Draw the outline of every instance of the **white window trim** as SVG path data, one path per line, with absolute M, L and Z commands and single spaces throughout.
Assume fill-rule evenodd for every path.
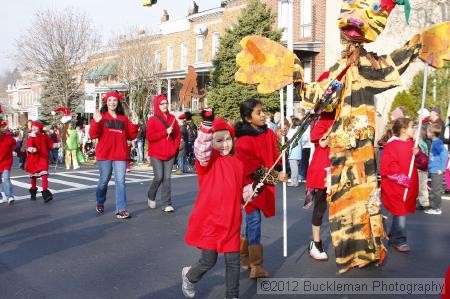
M 300 37 L 302 38 L 311 37 L 312 35 L 312 20 L 313 16 L 312 5 L 312 0 L 301 0 L 301 6 L 300 25 Z M 305 23 L 305 19 L 304 15 L 306 11 L 305 6 L 306 8 L 306 2 L 309 2 L 310 6 L 309 8 L 310 14 L 310 18 L 309 22 Z M 304 33 L 307 31 L 307 34 Z
M 188 53 L 188 47 L 186 42 L 182 42 L 180 45 L 180 68 L 183 69 L 187 67 Z
M 213 32 L 212 37 L 212 49 L 211 54 L 212 52 L 212 58 L 214 58 L 215 57 L 220 44 L 220 33 L 218 32 Z
M 173 62 L 174 54 L 173 47 L 172 45 L 168 45 L 166 49 L 167 50 L 166 57 L 167 55 L 166 67 L 167 71 L 172 71 L 174 66 L 174 60 Z
M 202 35 L 197 35 L 196 38 L 196 44 L 195 59 L 196 63 L 200 63 L 204 62 L 204 52 L 203 54 L 204 48 L 204 36 Z M 201 55 L 197 54 L 199 53 L 199 42 L 200 38 L 202 40 L 201 45 Z

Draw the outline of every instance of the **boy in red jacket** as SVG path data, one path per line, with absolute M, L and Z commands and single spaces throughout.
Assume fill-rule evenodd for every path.
M 2 109 L 0 105 L 0 169 L 1 185 L 6 197 L 6 199 L 0 198 L 0 203 L 8 202 L 11 206 L 14 203 L 15 199 L 14 200 L 12 185 L 10 179 L 11 167 L 13 163 L 13 153 L 15 146 L 16 142 L 14 138 L 8 133 L 7 122 L 3 118 Z
M 327 134 L 334 121 L 334 112 L 322 112 L 319 120 L 316 124 L 312 126 L 310 133 L 310 138 L 315 147 L 313 157 L 307 173 L 306 186 L 312 193 L 314 204 L 312 219 L 312 231 L 313 239 L 310 243 L 309 248 L 309 253 L 311 257 L 317 260 L 327 260 L 328 256 L 323 248 L 322 242 L 320 238 L 320 230 L 324 213 L 325 213 L 327 206 L 327 190 L 325 182 L 327 177 L 327 169 L 331 164 L 329 156 L 330 154 L 330 149 L 328 145 L 329 139 Z
M 188 298 L 195 297 L 194 283 L 198 282 L 205 273 L 215 265 L 219 253 L 224 253 L 226 266 L 226 293 L 225 298 L 237 298 L 239 294 L 240 259 L 239 255 L 240 245 L 241 207 L 242 200 L 246 201 L 260 193 L 264 185 L 255 183 L 244 186 L 244 165 L 237 157 L 233 156 L 233 141 L 234 133 L 230 126 L 221 118 L 214 119 L 213 110 L 207 109 L 202 112 L 203 121 L 194 145 L 199 185 L 199 192 L 189 220 L 185 241 L 188 245 L 196 247 L 202 250 L 202 257 L 195 266 L 182 268 L 182 292 Z
M 36 182 L 37 178 L 41 176 L 42 182 L 42 196 L 45 202 L 50 202 L 53 198 L 52 193 L 48 190 L 49 158 L 48 153 L 53 147 L 53 142 L 48 135 L 42 132 L 44 126 L 44 122 L 40 120 L 32 122 L 31 132 L 28 136 L 26 143 L 27 157 L 25 167 L 25 171 L 30 174 L 31 182 L 31 187 L 29 190 L 31 196 L 30 200 L 36 200 L 37 189 Z

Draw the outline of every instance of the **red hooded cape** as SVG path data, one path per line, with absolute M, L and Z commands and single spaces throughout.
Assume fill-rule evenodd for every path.
M 168 112 L 163 114 L 158 105 L 164 100 L 168 99 L 162 95 L 158 95 L 153 100 L 154 116 L 150 117 L 147 123 L 146 132 L 146 138 L 148 141 L 148 155 L 157 159 L 166 161 L 169 160 L 175 156 L 181 141 L 181 135 L 179 127 L 174 115 L 173 115 Z M 156 117 L 156 115 L 164 119 L 168 126 L 172 125 L 173 129 L 172 133 L 167 139 L 167 129 L 163 122 Z
M 416 201 L 418 194 L 418 174 L 416 165 L 414 165 L 411 180 L 411 184 L 407 194 L 406 201 L 403 201 L 403 197 L 405 188 L 387 177 L 389 175 L 401 174 L 408 175 L 414 144 L 414 140 L 403 141 L 398 139 L 386 143 L 383 150 L 380 162 L 381 188 L 382 202 L 385 208 L 394 215 L 400 216 L 416 212 Z
M 324 148 L 320 147 L 319 143 L 320 139 L 324 136 L 332 125 L 334 121 L 334 112 L 330 113 L 322 112 L 319 121 L 311 126 L 310 135 L 311 142 L 315 145 L 313 156 L 310 165 L 308 169 L 306 181 L 306 187 L 314 189 L 325 189 L 325 179 L 327 174 L 325 168 L 329 167 L 331 164 L 329 156 L 330 154 L 330 148 L 328 147 Z
M 213 149 L 210 160 L 206 166 L 201 166 L 197 160 L 196 164 L 199 186 L 199 192 L 189 219 L 185 240 L 186 244 L 203 249 L 212 250 L 219 252 L 239 252 L 240 246 L 241 206 L 244 182 L 244 167 L 241 161 L 235 156 L 220 156 L 219 152 Z
M 40 132 L 36 134 L 36 137 L 32 137 L 29 135 L 26 142 L 26 148 L 33 147 L 37 149 L 37 151 L 33 153 L 27 152 L 27 156 L 25 166 L 25 171 L 31 174 L 36 174 L 42 171 L 48 171 L 49 167 L 49 158 L 48 153 L 53 147 L 53 141 L 49 138 L 47 134 L 46 134 Z
M 243 162 L 244 166 L 245 184 L 249 184 L 253 182 L 252 175 L 256 170 L 262 167 L 270 168 L 278 157 L 279 153 L 277 146 L 277 137 L 273 131 L 268 128 L 264 133 L 254 136 L 247 135 L 238 137 L 236 144 L 236 156 Z M 248 214 L 258 209 L 262 211 L 265 217 L 271 217 L 275 215 L 275 186 L 267 184 L 262 192 L 249 203 L 246 207 L 246 213 Z

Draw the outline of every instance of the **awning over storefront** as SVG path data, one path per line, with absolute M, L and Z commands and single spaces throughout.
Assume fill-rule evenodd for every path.
M 108 64 L 103 64 L 103 65 L 96 69 L 92 69 L 86 72 L 85 77 L 84 75 L 85 80 L 96 80 L 112 75 L 116 75 L 117 73 L 117 69 L 116 64 L 110 63 L 106 63 Z

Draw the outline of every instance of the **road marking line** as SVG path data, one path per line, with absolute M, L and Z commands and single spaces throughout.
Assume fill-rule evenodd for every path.
M 25 183 L 15 180 L 11 179 L 10 182 L 11 180 L 12 185 L 23 188 L 27 189 L 27 190 L 31 188 L 31 184 L 27 183 Z M 38 186 L 38 192 L 42 191 L 42 188 Z M 51 189 L 47 189 L 50 190 L 52 193 L 56 191 L 52 189 Z M 29 197 L 29 195 L 26 196 Z
M 89 185 L 76 183 L 71 181 L 67 181 L 51 178 L 49 176 L 48 181 L 51 182 L 59 184 L 71 186 L 79 188 L 84 188 Z
M 67 177 L 74 178 L 82 180 L 85 180 L 98 182 L 98 178 L 92 178 L 88 177 L 80 176 L 75 175 L 66 173 L 59 173 L 55 175 L 58 176 L 62 176 Z

